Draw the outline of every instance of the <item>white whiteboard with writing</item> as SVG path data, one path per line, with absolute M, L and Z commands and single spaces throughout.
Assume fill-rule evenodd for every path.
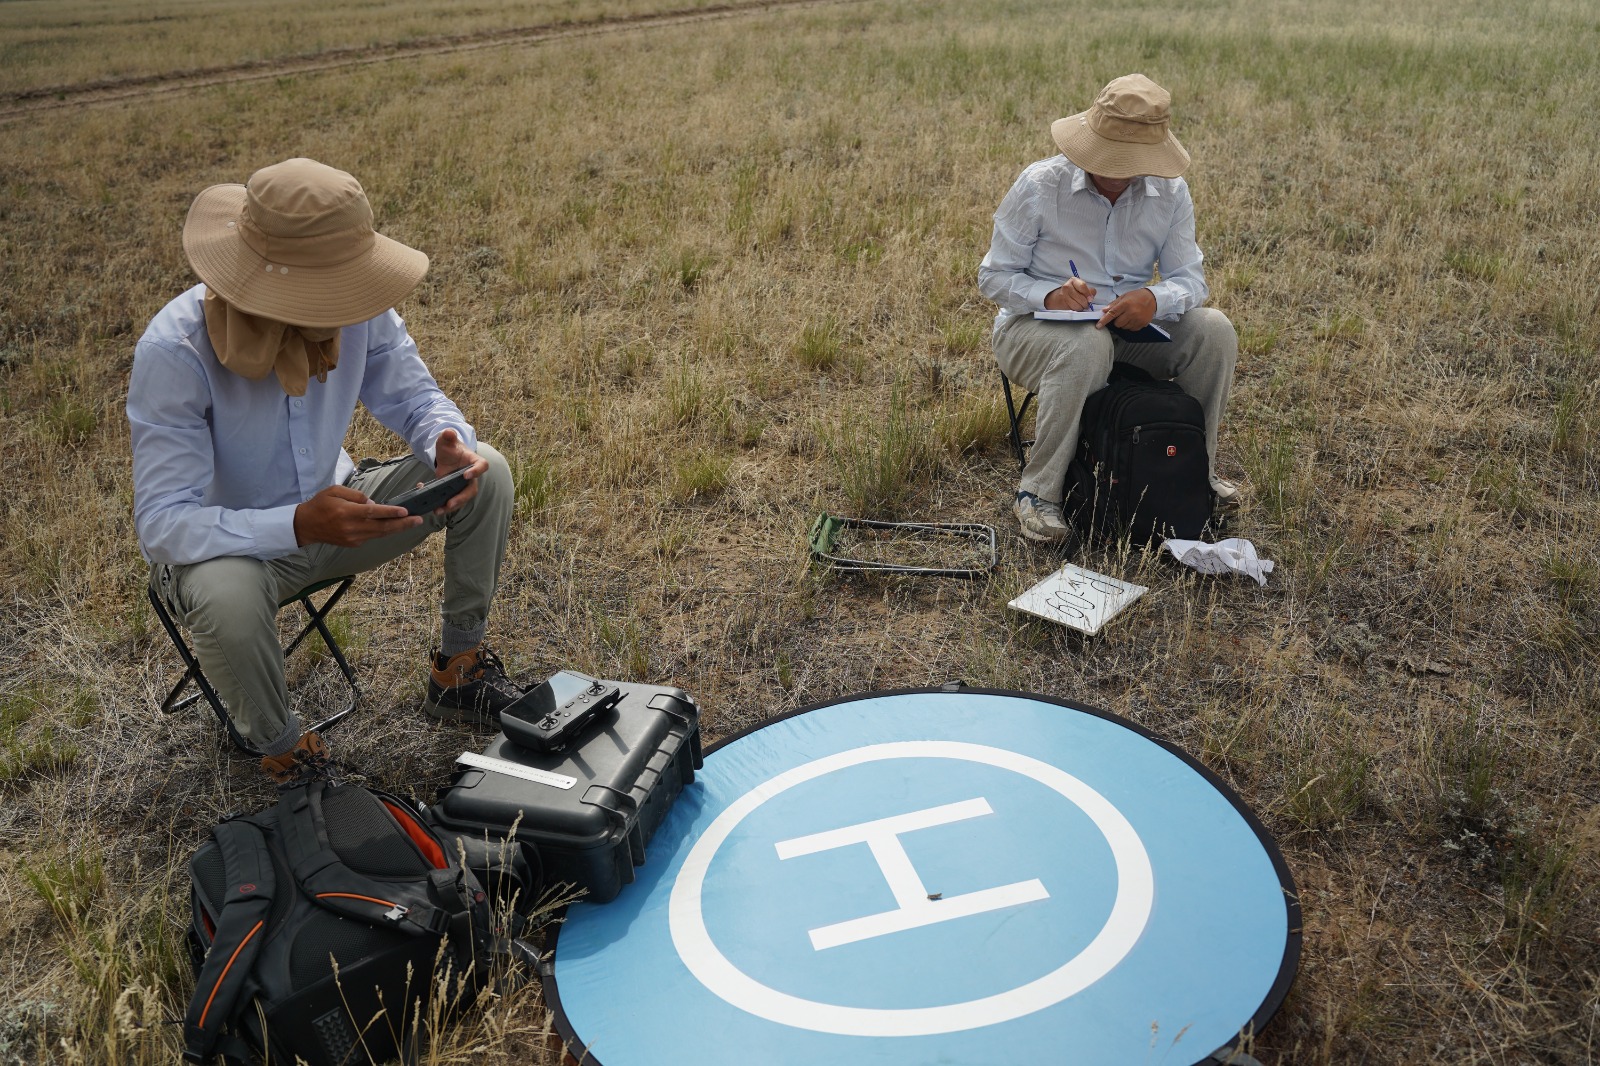
M 1094 635 L 1112 618 L 1149 589 L 1069 564 L 1068 564 L 1009 602 L 1010 607 L 1078 630 L 1088 635 Z

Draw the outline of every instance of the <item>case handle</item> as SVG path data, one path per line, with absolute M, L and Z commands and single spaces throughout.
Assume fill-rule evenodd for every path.
M 591 785 L 582 798 L 582 802 L 598 807 L 607 813 L 621 826 L 626 827 L 630 813 L 636 813 L 638 809 L 638 802 L 629 794 L 605 784 L 596 783 Z M 609 793 L 617 797 L 624 809 L 620 810 L 603 801 L 599 794 Z

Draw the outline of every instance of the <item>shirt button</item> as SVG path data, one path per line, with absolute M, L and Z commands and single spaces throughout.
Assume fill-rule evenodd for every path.
M 294 406 L 297 408 L 303 408 L 303 400 L 297 398 L 294 402 Z
M 299 449 L 299 454 L 303 455 L 307 454 L 307 449 L 303 447 Z

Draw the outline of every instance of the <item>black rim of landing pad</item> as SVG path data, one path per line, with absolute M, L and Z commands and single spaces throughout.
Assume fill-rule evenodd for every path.
M 1183 762 L 1222 795 L 1247 824 L 1268 857 L 1280 884 L 1286 909 L 1287 927 L 1284 954 L 1277 974 L 1263 1002 L 1240 1032 L 1252 1036 L 1260 1032 L 1281 1007 L 1297 972 L 1302 943 L 1302 916 L 1296 883 L 1272 835 L 1242 798 L 1223 780 L 1188 752 L 1135 722 L 1103 710 L 1045 694 L 1015 690 L 969 687 L 958 684 L 939 687 L 874 690 L 830 699 L 770 718 L 718 740 L 704 749 L 705 756 L 769 726 L 827 707 L 885 697 L 916 695 L 987 695 L 1023 698 L 1094 716 L 1126 729 L 1154 743 Z M 555 957 L 567 907 L 562 907 L 554 916 L 548 950 L 541 959 L 539 973 L 544 995 L 558 1033 L 566 1047 L 566 1053 L 586 1066 L 603 1066 L 577 1034 L 563 1005 L 555 977 Z M 1193 1066 L 1200 1066 L 1211 1058 L 1210 1050 Z

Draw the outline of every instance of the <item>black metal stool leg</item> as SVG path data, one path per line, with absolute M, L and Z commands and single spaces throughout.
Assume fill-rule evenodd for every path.
M 1021 434 L 1021 424 L 1035 396 L 1032 392 L 1027 393 L 1020 407 L 1015 405 L 1010 383 L 1006 374 L 1001 370 L 1002 385 L 1010 423 L 1010 438 L 1013 451 L 1019 465 L 1019 471 L 1026 468 L 1027 457 L 1026 450 L 1031 441 L 1024 441 Z
M 206 701 L 235 746 L 250 755 L 259 756 L 261 752 L 238 732 L 221 699 L 204 674 L 197 659 L 176 625 L 165 604 L 152 588 L 147 588 L 147 595 L 159 619 L 186 666 L 186 670 L 162 702 L 161 709 L 164 713 L 172 713 L 188 708 L 201 699 Z M 181 700 L 176 698 L 191 681 L 196 686 L 197 692 Z
M 308 622 L 284 650 L 286 659 L 313 629 L 318 633 L 349 686 L 350 696 L 348 703 L 341 709 L 306 728 L 320 732 L 326 730 L 354 711 L 358 703 L 360 691 L 355 672 L 346 659 L 340 646 L 324 620 L 353 583 L 354 577 L 344 577 L 321 607 L 316 607 L 310 597 L 322 586 L 316 586 L 295 597 L 307 613 Z

